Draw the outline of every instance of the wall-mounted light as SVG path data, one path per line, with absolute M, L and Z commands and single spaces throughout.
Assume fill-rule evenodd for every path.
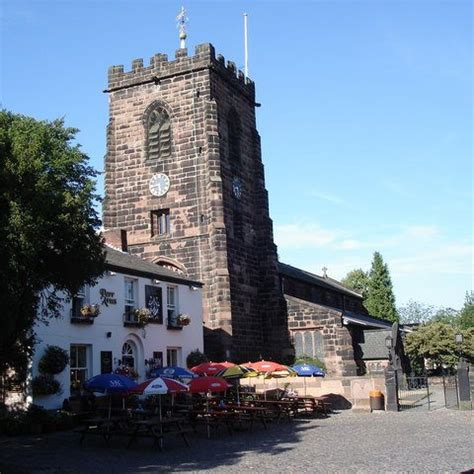
M 160 280 L 156 279 L 152 279 L 152 283 L 155 284 L 160 284 L 161 282 Z
M 112 331 L 111 333 L 110 331 L 106 333 L 106 337 L 109 338 L 111 338 L 112 334 Z
M 116 272 L 112 271 L 108 271 L 106 272 L 107 276 L 115 276 L 116 274 Z
M 189 288 L 190 291 L 197 291 L 198 289 L 198 287 L 193 285 L 190 285 Z

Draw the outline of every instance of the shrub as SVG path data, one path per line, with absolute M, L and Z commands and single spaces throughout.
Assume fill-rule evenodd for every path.
M 34 377 L 32 381 L 32 388 L 34 396 L 51 395 L 59 393 L 61 389 L 60 383 L 50 374 L 45 374 Z
M 48 374 L 55 375 L 61 373 L 66 367 L 69 363 L 69 356 L 67 351 L 57 346 L 49 346 L 49 344 L 46 348 L 44 353 L 39 362 L 39 371 L 44 374 Z
M 318 358 L 303 354 L 302 354 L 295 359 L 295 364 L 301 364 L 305 363 L 311 365 L 317 366 L 318 367 L 325 371 L 326 371 L 326 367 L 324 363 L 320 360 Z
M 187 367 L 189 368 L 193 367 L 202 363 L 208 362 L 208 359 L 205 354 L 200 351 L 199 349 L 195 349 L 195 350 L 190 352 L 187 357 L 186 360 Z

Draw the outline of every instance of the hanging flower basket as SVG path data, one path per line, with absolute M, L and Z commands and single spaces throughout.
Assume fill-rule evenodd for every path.
M 182 313 L 178 315 L 177 319 L 177 323 L 181 326 L 186 326 L 190 324 L 191 320 L 190 316 L 186 314 Z
M 93 318 L 97 317 L 100 313 L 100 307 L 98 304 L 90 305 L 88 304 L 81 307 L 80 312 L 83 317 L 89 317 Z
M 140 325 L 144 326 L 148 324 L 150 319 L 151 313 L 149 309 L 147 308 L 138 308 L 134 310 L 133 314 Z
M 140 377 L 138 373 L 131 367 L 130 367 L 122 365 L 115 369 L 114 373 L 118 375 L 123 375 L 133 379 L 137 379 Z

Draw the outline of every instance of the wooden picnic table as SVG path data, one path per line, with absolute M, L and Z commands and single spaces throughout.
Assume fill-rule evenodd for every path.
M 266 430 L 267 428 L 267 422 L 272 418 L 271 413 L 268 408 L 248 405 L 242 405 L 230 404 L 232 405 L 227 405 L 224 409 L 230 410 L 237 413 L 247 415 L 247 419 L 244 419 L 240 416 L 238 421 L 249 421 L 250 425 L 251 430 L 255 421 L 260 421 L 263 425 Z
M 93 435 L 98 435 L 104 438 L 107 443 L 114 434 L 127 430 L 128 417 L 120 416 L 102 417 L 99 416 L 82 420 L 82 426 L 75 430 L 76 432 L 81 433 L 80 444 L 82 444 L 86 436 Z
M 306 396 L 299 396 L 292 399 L 296 401 L 298 409 L 298 413 L 307 413 L 315 415 L 322 412 L 325 416 L 328 412 L 328 409 L 324 397 Z
M 187 419 L 180 417 L 174 417 L 164 418 L 155 417 L 145 420 L 131 421 L 131 428 L 129 432 L 130 438 L 127 446 L 129 447 L 140 437 L 148 437 L 152 438 L 162 451 L 164 437 L 171 435 L 181 436 L 188 448 L 190 445 L 189 441 L 185 434 L 192 430 L 186 427 Z
M 282 420 L 285 416 L 288 420 L 292 420 L 292 417 L 297 414 L 297 404 L 295 401 L 285 400 L 254 400 L 245 402 L 258 407 L 267 407 L 274 411 L 277 420 Z
M 202 424 L 206 426 L 208 438 L 210 438 L 211 432 L 211 427 L 216 429 L 220 426 L 226 427 L 229 434 L 233 435 L 233 426 L 237 414 L 228 410 L 212 408 L 208 410 L 194 410 L 190 412 L 191 423 L 194 427 L 198 424 Z

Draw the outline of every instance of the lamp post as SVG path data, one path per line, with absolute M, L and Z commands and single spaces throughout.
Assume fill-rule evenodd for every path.
M 455 333 L 455 342 L 457 347 L 457 351 L 459 355 L 459 360 L 457 369 L 457 373 L 459 396 L 459 407 L 462 408 L 469 409 L 470 405 L 470 395 L 469 372 L 469 367 L 465 360 L 463 356 L 462 345 L 464 341 L 464 336 L 461 332 Z
M 386 399 L 386 411 L 399 411 L 398 389 L 398 385 L 397 374 L 393 364 L 393 338 L 389 334 L 385 339 L 385 345 L 388 350 L 388 364 L 385 370 Z

